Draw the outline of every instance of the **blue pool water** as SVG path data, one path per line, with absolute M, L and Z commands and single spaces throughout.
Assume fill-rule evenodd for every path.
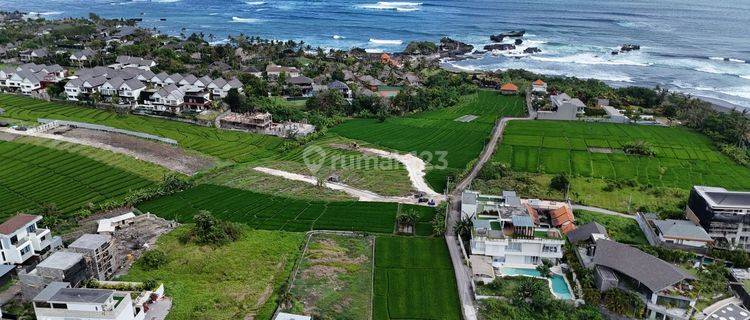
M 561 299 L 568 300 L 573 298 L 571 293 L 568 288 L 567 284 L 563 276 L 557 274 L 553 274 L 552 278 L 549 279 L 551 283 L 552 291 L 554 295 Z M 503 267 L 502 270 L 503 274 L 511 276 L 519 276 L 517 275 L 526 276 L 539 277 L 542 275 L 535 269 L 517 268 L 507 267 Z

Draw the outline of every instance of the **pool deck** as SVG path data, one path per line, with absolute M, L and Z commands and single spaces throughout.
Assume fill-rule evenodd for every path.
M 553 274 L 561 276 L 563 280 L 567 287 L 568 293 L 571 297 L 568 299 L 560 297 L 554 290 L 552 283 L 552 279 L 539 276 L 528 275 L 524 274 L 507 274 L 503 272 L 503 268 L 527 269 L 536 271 L 536 265 L 512 265 L 506 264 L 499 268 L 497 272 L 498 276 L 502 277 L 509 276 L 523 276 L 546 280 L 548 284 L 550 291 L 556 299 L 565 300 L 575 300 L 574 292 L 570 284 L 566 278 L 560 266 L 553 266 L 551 270 Z

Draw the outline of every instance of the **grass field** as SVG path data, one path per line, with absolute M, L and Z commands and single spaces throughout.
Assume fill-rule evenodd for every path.
M 454 273 L 446 244 L 443 238 L 417 238 L 383 236 L 376 238 L 375 257 L 375 275 L 373 309 L 373 320 L 402 319 L 461 319 L 461 313 Z
M 372 319 L 372 306 L 373 238 L 368 236 L 354 236 L 330 234 L 315 234 L 311 236 L 306 251 L 301 260 L 298 271 L 291 287 L 292 303 L 291 313 L 309 315 L 317 319 Z
M 123 196 L 128 191 L 150 186 L 153 182 L 143 177 L 91 159 L 77 154 L 28 144 L 0 141 L 0 213 L 0 217 L 5 217 L 19 211 L 33 210 L 44 204 L 54 204 L 62 213 L 69 213 L 90 202 L 94 203 Z
M 526 109 L 522 98 L 517 96 L 509 97 L 490 91 L 481 91 L 476 94 L 466 97 L 464 101 L 453 107 L 429 111 L 406 117 L 390 118 L 382 123 L 374 119 L 358 119 L 350 120 L 330 130 L 338 135 L 406 153 L 415 152 L 433 166 L 440 166 L 442 161 L 436 152 L 447 152 L 446 157 L 447 169 L 429 169 L 426 178 L 435 191 L 443 191 L 445 184 L 446 176 L 453 171 L 462 171 L 481 151 L 492 130 L 497 119 L 503 116 L 519 116 L 524 114 Z M 465 115 L 474 115 L 479 117 L 470 122 L 459 122 L 454 120 Z M 433 157 L 423 156 L 425 152 L 433 153 Z
M 153 134 L 177 140 L 181 147 L 193 150 L 222 159 L 238 162 L 245 162 L 277 155 L 275 150 L 280 144 L 282 139 L 271 136 L 224 130 L 187 124 L 181 122 L 148 117 L 129 115 L 119 115 L 114 112 L 65 104 L 37 100 L 32 98 L 0 94 L 0 107 L 6 110 L 4 117 L 35 122 L 39 118 L 46 118 L 95 123 L 123 129 Z
M 213 185 L 200 185 L 194 188 L 169 196 L 146 202 L 138 206 L 141 211 L 153 213 L 168 219 L 174 219 L 181 222 L 190 222 L 193 216 L 200 210 L 208 210 L 221 219 L 243 223 L 258 229 L 293 231 L 326 230 L 362 231 L 378 233 L 393 233 L 398 204 L 390 203 L 360 202 L 355 201 L 339 202 L 309 201 L 299 200 Z M 415 209 L 421 216 L 420 222 L 417 226 L 417 235 L 429 235 L 432 231 L 431 221 L 436 209 L 422 206 L 403 205 L 402 210 Z
M 72 153 L 87 157 L 110 166 L 138 175 L 153 181 L 159 181 L 167 174 L 171 172 L 169 170 L 161 166 L 125 155 L 83 145 L 48 139 L 32 137 L 20 137 L 13 142 L 31 144 Z
M 597 222 L 605 227 L 609 236 L 614 240 L 619 242 L 631 244 L 640 244 L 649 245 L 648 241 L 639 226 L 635 220 L 622 217 L 606 215 L 594 212 L 581 210 L 576 210 L 574 213 L 576 224 L 580 226 L 589 222 L 593 221 Z
M 164 283 L 167 296 L 173 297 L 173 305 L 167 320 L 210 319 L 220 320 L 243 319 L 247 316 L 258 314 L 257 319 L 270 319 L 276 305 L 275 298 L 278 287 L 287 279 L 298 256 L 304 235 L 300 233 L 275 232 L 246 230 L 243 239 L 218 248 L 183 243 L 180 238 L 189 228 L 183 226 L 159 238 L 156 248 L 166 253 L 168 257 L 166 264 L 154 270 L 145 270 L 138 262 L 122 280 L 129 281 L 142 281 L 154 279 Z
M 722 186 L 729 189 L 738 190 L 750 188 L 750 169 L 739 165 L 715 149 L 707 137 L 683 128 L 578 122 L 530 121 L 508 123 L 502 144 L 493 157 L 495 161 L 508 164 L 514 171 L 547 173 L 551 174 L 566 173 L 576 176 L 623 180 L 633 179 L 640 184 L 661 187 L 676 187 L 686 189 L 696 185 Z M 649 142 L 656 152 L 656 157 L 647 157 L 626 155 L 621 150 L 622 145 L 639 140 Z M 603 148 L 613 153 L 591 152 L 589 148 Z

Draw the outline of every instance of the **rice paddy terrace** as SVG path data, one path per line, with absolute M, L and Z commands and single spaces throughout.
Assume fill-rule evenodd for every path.
M 694 185 L 713 185 L 733 189 L 750 189 L 750 169 L 740 165 L 718 151 L 706 136 L 684 128 L 577 122 L 543 121 L 510 122 L 505 131 L 503 141 L 493 157 L 493 161 L 508 164 L 514 171 L 553 174 L 564 173 L 576 176 L 621 180 L 635 179 L 640 184 L 688 189 Z M 656 155 L 652 157 L 625 154 L 622 150 L 623 145 L 641 140 L 650 145 Z

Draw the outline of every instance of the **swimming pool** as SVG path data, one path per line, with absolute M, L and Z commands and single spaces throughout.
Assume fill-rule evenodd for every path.
M 548 279 L 550 283 L 551 290 L 554 295 L 560 299 L 567 300 L 574 299 L 563 276 L 558 274 L 553 274 L 553 276 Z M 541 277 L 541 274 L 535 269 L 519 268 L 507 267 L 503 267 L 501 271 L 504 275 L 513 276 L 519 276 Z

